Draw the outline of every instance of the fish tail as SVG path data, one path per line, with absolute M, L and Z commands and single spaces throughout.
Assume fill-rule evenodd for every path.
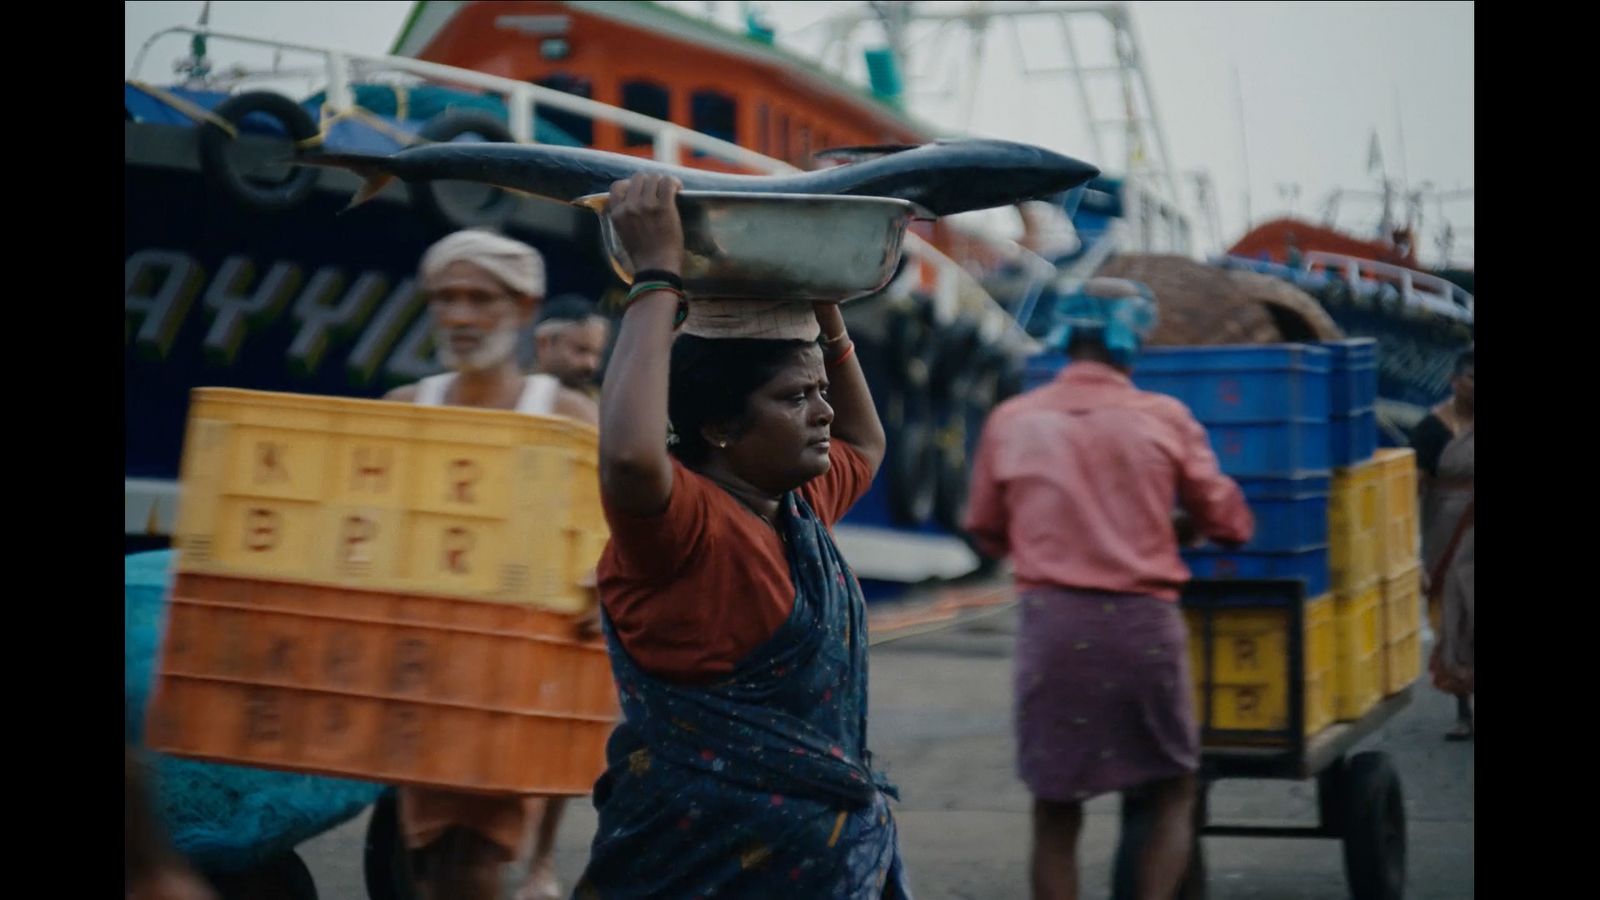
M 340 212 L 347 212 L 375 197 L 386 187 L 396 179 L 395 175 L 387 173 L 378 173 L 367 177 L 362 186 L 352 198 L 345 208 Z
M 365 177 L 370 177 L 389 168 L 390 159 L 386 156 L 354 153 L 320 153 L 318 154 L 294 157 L 291 161 L 296 165 L 347 169 Z
M 358 154 L 319 154 L 295 159 L 296 165 L 346 169 L 362 177 L 365 181 L 342 212 L 346 212 L 370 200 L 396 179 L 396 175 L 389 171 L 388 158 L 381 156 Z

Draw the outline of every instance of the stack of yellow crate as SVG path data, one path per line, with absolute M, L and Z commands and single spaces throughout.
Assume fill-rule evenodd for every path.
M 599 557 L 609 535 L 599 504 L 595 429 L 558 419 L 495 411 L 224 389 L 199 389 L 193 396 L 184 453 L 184 496 L 175 537 L 181 572 L 525 604 L 559 613 L 576 613 L 588 607 L 589 593 L 580 582 Z
M 1378 452 L 1372 461 L 1379 473 L 1380 506 L 1384 523 L 1377 557 L 1381 586 L 1384 657 L 1383 694 L 1388 695 L 1402 691 L 1415 680 L 1421 671 L 1421 571 L 1417 506 L 1417 485 L 1414 450 L 1409 449 L 1386 449 Z
M 1289 611 L 1284 608 L 1185 609 L 1196 715 L 1211 729 L 1240 732 L 1286 730 L 1289 726 L 1289 692 L 1297 680 L 1289 667 Z M 1304 732 L 1313 735 L 1334 721 L 1335 631 L 1333 596 L 1327 595 L 1307 602 L 1303 608 Z M 1206 670 L 1204 614 L 1211 614 L 1211 671 Z M 1203 687 L 1211 683 L 1210 718 L 1204 721 L 1208 709 Z
M 1336 656 L 1333 698 L 1336 718 L 1343 721 L 1358 719 L 1384 695 L 1384 660 L 1385 636 L 1378 562 L 1387 539 L 1382 475 L 1384 470 L 1376 459 L 1334 471 L 1329 500 L 1329 546 L 1331 583 L 1333 588 Z

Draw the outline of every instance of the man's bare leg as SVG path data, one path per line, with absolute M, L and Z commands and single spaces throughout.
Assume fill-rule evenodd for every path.
M 1083 821 L 1082 804 L 1050 801 L 1035 798 L 1033 810 L 1033 844 L 1031 868 L 1032 900 L 1078 900 L 1078 875 L 1076 861 L 1076 848 Z
M 432 843 L 409 854 L 413 884 L 419 900 L 499 900 L 504 862 L 499 847 L 471 830 L 453 827 Z
M 1151 784 L 1147 796 L 1152 810 L 1150 830 L 1140 862 L 1139 884 L 1136 896 L 1141 900 L 1172 900 L 1188 868 L 1193 839 L 1193 818 L 1197 789 L 1196 776 L 1186 775 Z
M 514 900 L 560 900 L 559 886 L 555 876 L 553 852 L 561 817 L 568 798 L 564 797 L 550 797 L 543 800 L 527 875 Z

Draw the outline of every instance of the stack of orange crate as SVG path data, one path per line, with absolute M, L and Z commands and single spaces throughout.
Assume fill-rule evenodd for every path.
M 184 453 L 176 578 L 149 716 L 150 746 L 175 755 L 338 776 L 495 793 L 585 794 L 604 767 L 604 745 L 619 712 L 603 643 L 578 639 L 574 619 L 592 603 L 582 578 L 596 563 L 607 536 L 598 496 L 594 429 L 515 413 L 205 388 L 194 393 Z

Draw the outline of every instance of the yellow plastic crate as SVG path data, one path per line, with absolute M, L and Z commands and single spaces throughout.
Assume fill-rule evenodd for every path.
M 579 579 L 596 564 L 607 537 L 598 495 L 596 430 L 577 423 L 510 412 L 225 389 L 194 390 L 183 456 L 181 503 L 174 537 L 181 572 L 526 604 L 561 612 L 580 612 L 590 601 Z
M 1335 613 L 1336 657 L 1333 697 L 1334 714 L 1339 721 L 1356 720 L 1383 697 L 1385 667 L 1381 588 L 1375 585 L 1366 590 L 1349 595 L 1335 595 L 1334 602 Z
M 1288 611 L 1279 608 L 1212 609 L 1211 728 L 1236 731 L 1281 730 L 1288 728 L 1288 694 L 1290 687 L 1288 649 Z M 1305 669 L 1305 731 L 1313 734 L 1333 721 L 1333 681 L 1335 662 L 1335 621 L 1333 597 L 1326 596 L 1307 602 L 1303 610 Z M 1189 629 L 1189 652 L 1197 717 L 1205 717 L 1204 686 L 1206 682 L 1203 619 L 1201 610 L 1185 609 L 1185 616 Z
M 1415 681 L 1422 671 L 1420 630 L 1398 638 L 1385 648 L 1384 696 L 1392 695 L 1403 690 Z
M 1240 685 L 1214 685 L 1212 695 L 1211 728 L 1237 731 L 1273 731 L 1287 728 L 1287 696 L 1280 684 Z M 1315 734 L 1335 721 L 1331 700 L 1331 672 L 1318 675 L 1308 675 L 1304 680 L 1306 696 L 1304 731 L 1308 735 Z M 1202 694 L 1197 687 L 1194 696 L 1196 716 L 1203 716 L 1205 711 Z
M 1330 669 L 1320 673 L 1306 676 L 1305 734 L 1310 735 L 1316 734 L 1336 720 L 1333 698 L 1333 686 L 1334 674 Z
M 1307 663 L 1308 672 L 1319 674 L 1332 671 L 1336 664 L 1336 613 L 1333 595 L 1324 596 L 1307 602 L 1304 612 L 1306 631 Z
M 1353 593 L 1365 588 L 1378 577 L 1379 547 L 1385 535 L 1380 492 L 1383 470 L 1371 460 L 1352 467 L 1334 470 L 1328 505 L 1330 585 L 1335 592 Z
M 1414 565 L 1397 576 L 1382 579 L 1382 598 L 1384 629 L 1384 642 L 1386 646 L 1399 639 L 1418 631 L 1420 627 L 1421 611 L 1421 565 Z
M 1396 577 L 1418 563 L 1420 552 L 1417 482 L 1414 451 L 1408 448 L 1379 450 L 1372 461 L 1380 470 L 1380 507 L 1382 518 L 1382 534 L 1378 549 L 1378 571 L 1385 577 Z

